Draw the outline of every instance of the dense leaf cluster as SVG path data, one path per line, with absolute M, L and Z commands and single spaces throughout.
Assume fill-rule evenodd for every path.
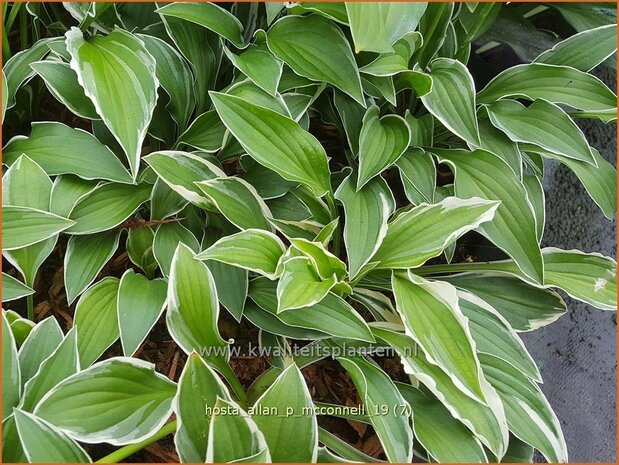
M 544 164 L 560 162 L 574 173 L 609 220 L 616 215 L 616 171 L 588 142 L 574 120 L 597 119 L 615 129 L 617 95 L 589 71 L 598 66 L 616 67 L 615 7 L 584 4 L 416 3 L 227 3 L 87 3 L 13 4 L 3 9 L 4 32 L 18 29 L 19 44 L 5 35 L 2 80 L 4 148 L 2 251 L 10 273 L 3 273 L 2 404 L 3 460 L 7 462 L 90 462 L 83 444 L 143 445 L 172 432 L 181 462 L 299 462 L 376 461 L 317 424 L 325 406 L 344 418 L 370 424 L 388 461 L 530 461 L 536 448 L 551 462 L 568 460 L 560 424 L 539 387 L 540 372 L 517 334 L 550 324 L 567 311 L 557 289 L 603 310 L 616 310 L 616 261 L 596 253 L 541 247 L 545 221 Z M 314 400 L 300 370 L 332 354 L 351 380 L 365 409 L 359 415 Z M 219 333 L 224 318 L 258 328 L 261 349 L 282 349 L 267 359 L 271 365 L 247 390 L 229 364 L 234 344 Z M 65 300 L 74 312 L 67 333 L 53 316 L 34 323 L 33 289 L 52 286 L 36 276 L 61 246 Z M 187 358 L 179 378 L 171 380 L 140 359 L 139 351 L 159 320 Z M 508 51 L 521 61 L 488 80 L 482 57 L 496 49 Z M 120 277 L 100 274 L 109 261 L 126 250 L 128 265 Z M 465 251 L 467 244 L 481 244 L 494 250 L 497 261 L 480 262 Z M 376 362 L 387 348 L 405 368 L 399 376 Z M 562 23 L 562 38 L 534 26 L 538 18 Z M 128 449 L 121 449 L 107 460 L 121 460 Z

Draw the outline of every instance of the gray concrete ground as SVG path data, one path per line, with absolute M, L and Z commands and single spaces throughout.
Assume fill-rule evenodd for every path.
M 555 323 L 523 336 L 524 341 L 540 368 L 544 382 L 542 389 L 556 412 L 566 438 L 570 462 L 616 462 L 617 450 L 616 370 L 617 366 L 617 321 L 615 312 L 602 311 L 566 297 L 569 311 Z M 608 221 L 590 198 L 575 176 L 564 167 L 549 163 L 546 167 L 544 186 L 546 197 L 546 228 L 542 245 L 600 253 L 616 258 L 616 221 Z M 600 151 L 605 158 L 615 164 L 617 150 L 616 125 L 588 121 L 581 125 L 591 144 Z M 605 72 L 599 76 L 615 89 L 616 85 L 613 73 Z

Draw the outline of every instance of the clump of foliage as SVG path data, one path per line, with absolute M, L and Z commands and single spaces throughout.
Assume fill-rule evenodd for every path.
M 9 274 L 3 273 L 2 423 L 4 462 L 87 462 L 99 443 L 122 447 L 103 460 L 117 461 L 171 433 L 181 462 L 284 462 L 376 461 L 318 424 L 324 411 L 370 425 L 388 461 L 409 462 L 414 458 L 443 462 L 530 461 L 536 448 L 551 462 L 568 459 L 559 422 L 539 387 L 540 372 L 517 335 L 551 323 L 567 311 L 557 289 L 603 310 L 616 310 L 616 261 L 596 253 L 541 247 L 545 218 L 543 183 L 544 163 L 561 163 L 574 173 L 609 220 L 616 214 L 616 171 L 585 138 L 574 119 L 616 120 L 616 95 L 589 71 L 598 66 L 615 66 L 616 29 L 613 6 L 577 4 L 409 3 L 126 4 L 86 3 L 5 3 L 2 78 L 4 148 L 2 248 Z M 300 370 L 329 356 L 352 383 L 365 410 L 355 415 L 315 401 Z M 224 339 L 223 320 L 259 329 L 259 347 L 271 350 L 270 365 L 247 389 L 229 363 L 235 343 Z M 35 323 L 33 289 L 52 286 L 35 278 L 57 254 L 64 259 L 62 275 L 69 327 L 65 333 L 54 315 Z M 168 378 L 138 356 L 145 340 L 172 339 L 186 356 L 180 377 Z M 508 50 L 523 63 L 500 72 L 486 86 L 474 83 L 490 73 L 480 57 L 497 49 Z M 496 261 L 478 261 L 463 252 L 468 244 L 491 245 Z M 119 273 L 100 273 L 110 260 L 126 252 L 128 265 Z M 563 24 L 555 37 L 533 26 L 540 17 Z M 400 374 L 376 362 L 386 350 L 405 367 Z

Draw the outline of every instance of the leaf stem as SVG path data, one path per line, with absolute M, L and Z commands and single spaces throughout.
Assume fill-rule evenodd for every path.
M 28 12 L 23 8 L 20 12 L 20 26 L 19 30 L 20 36 L 20 45 L 22 51 L 28 49 Z
M 333 252 L 335 256 L 339 257 L 341 249 L 341 222 L 338 220 L 338 224 L 334 232 L 333 239 Z M 334 220 L 339 217 L 339 215 L 335 201 L 335 199 L 332 192 L 327 192 L 326 198 L 327 204 L 330 212 L 331 220 Z
M 33 295 L 31 294 L 26 297 L 27 301 L 27 316 L 30 321 L 34 322 L 34 306 Z
M 150 437 L 136 444 L 129 444 L 96 461 L 96 463 L 117 463 L 154 443 L 166 436 L 175 432 L 177 425 L 177 421 L 175 420 L 166 424 L 153 435 Z

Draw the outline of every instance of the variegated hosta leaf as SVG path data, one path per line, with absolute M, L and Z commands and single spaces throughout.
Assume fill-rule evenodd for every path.
M 261 277 L 250 282 L 249 296 L 257 305 L 277 318 L 285 325 L 297 328 L 301 328 L 326 333 L 332 336 L 370 342 L 375 342 L 366 323 L 356 310 L 342 298 L 330 293 L 319 302 L 304 308 L 288 311 L 277 312 L 277 305 L 276 284 Z M 275 326 L 273 332 L 278 332 Z
M 214 260 L 236 266 L 264 275 L 270 279 L 274 279 L 278 261 L 285 251 L 285 247 L 282 241 L 273 233 L 259 229 L 249 229 L 224 237 L 204 251 L 194 257 L 200 260 Z
M 21 282 L 15 278 L 3 272 L 2 275 L 2 301 L 6 302 L 19 299 L 26 296 L 33 294 L 35 291 Z
M 464 316 L 468 318 L 471 335 L 475 343 L 477 352 L 493 355 L 506 361 L 533 380 L 541 383 L 541 376 L 535 363 L 523 343 L 505 319 L 493 308 L 477 296 L 458 290 L 459 306 Z
M 170 223 L 162 224 L 158 226 L 153 239 L 153 255 L 164 276 L 169 276 L 173 257 L 180 242 L 194 251 L 199 250 L 199 242 L 192 232 L 190 231 L 179 222 L 172 222 Z
M 391 268 L 398 269 L 414 268 L 421 265 L 429 259 L 439 255 L 447 245 L 465 233 L 476 228 L 481 228 L 483 223 L 491 221 L 497 210 L 499 202 L 486 200 L 471 195 L 469 199 L 450 197 L 436 204 L 422 204 L 398 215 L 388 226 L 386 235 L 381 246 L 371 260 L 378 263 L 377 268 L 387 269 Z
M 79 236 L 73 236 L 68 240 L 64 261 L 64 278 L 68 304 L 71 304 L 95 279 L 101 270 L 116 251 L 118 247 L 120 236 L 120 231 L 110 231 L 96 234 Z
M 22 389 L 20 374 L 20 368 L 16 344 L 14 337 L 4 311 L 2 311 L 2 408 L 2 421 L 12 414 L 13 408 L 17 406 L 20 400 Z
M 616 50 L 617 24 L 609 24 L 580 32 L 558 43 L 551 49 L 544 52 L 537 57 L 533 62 L 555 65 L 569 66 L 578 70 L 587 72 L 595 67 L 611 56 Z
M 169 187 L 184 198 L 195 205 L 202 208 L 209 208 L 213 205 L 205 198 L 204 193 L 200 190 L 196 184 L 197 182 L 220 177 L 225 177 L 225 173 L 218 167 L 206 159 L 190 153 L 177 151 L 161 151 L 149 154 L 145 159 L 148 164 Z
M 406 372 L 413 375 L 422 383 L 441 401 L 454 417 L 458 419 L 474 433 L 476 437 L 498 457 L 502 457 L 507 448 L 508 438 L 508 428 L 502 403 L 495 390 L 484 378 L 482 385 L 487 404 L 479 402 L 463 392 L 455 385 L 447 373 L 428 361 L 422 350 L 414 350 L 415 345 L 414 341 L 406 335 L 389 330 L 374 327 L 372 330 L 375 336 L 389 344 L 400 356 Z
M 328 279 L 335 275 L 338 279 L 342 279 L 346 273 L 346 265 L 337 257 L 330 252 L 319 242 L 315 242 L 300 238 L 292 238 L 290 241 L 294 249 L 306 257 L 309 258 L 318 274 L 321 279 Z
M 223 147 L 226 131 L 225 127 L 219 118 L 215 110 L 209 110 L 195 118 L 187 130 L 180 135 L 177 142 L 177 146 L 181 144 L 185 144 L 202 151 L 209 153 L 215 152 L 219 150 Z
M 272 216 L 270 210 L 263 200 L 257 193 L 254 187 L 246 181 L 237 177 L 222 177 L 196 183 L 198 187 L 203 193 L 213 204 L 229 221 L 242 230 L 249 229 L 263 229 L 269 231 L 272 229 L 267 219 Z
M 380 117 L 380 109 L 374 105 L 368 109 L 363 119 L 363 123 L 359 139 L 359 168 L 357 184 L 357 191 L 361 189 L 369 180 L 378 175 L 398 160 L 409 145 L 411 136 L 409 127 L 404 119 L 396 115 L 387 115 Z
M 394 3 L 390 2 L 380 3 L 366 3 L 346 2 L 346 10 L 355 48 L 355 52 L 366 51 L 381 53 L 391 52 L 395 42 L 407 33 L 414 31 L 426 9 L 427 3 L 422 2 L 416 3 Z
M 491 273 L 481 274 L 467 273 L 465 274 L 441 277 L 441 279 L 449 282 L 459 288 L 467 290 L 479 297 L 493 307 L 517 331 L 530 331 L 553 322 L 566 313 L 566 305 L 559 294 L 549 289 L 540 289 L 532 286 L 513 276 L 503 276 Z
M 475 345 L 467 320 L 459 306 L 459 300 L 455 287 L 445 282 L 426 280 L 407 271 L 407 273 L 393 273 L 392 284 L 398 312 L 403 320 L 407 335 L 411 336 L 424 352 L 430 362 L 437 365 L 447 372 L 454 383 L 470 395 L 482 402 L 485 401 L 481 378 L 481 371 L 475 350 Z
M 428 393 L 409 385 L 398 383 L 396 385 L 401 394 L 410 405 L 413 413 L 413 426 L 415 438 L 437 462 L 444 463 L 465 461 L 471 463 L 482 463 L 488 460 L 480 442 L 466 427 L 462 422 L 452 416 L 448 409 L 442 404 L 440 400 Z
M 387 223 L 388 219 L 395 209 L 395 201 L 392 193 L 388 185 L 380 176 L 371 180 L 358 191 L 355 186 L 355 178 L 352 173 L 340 184 L 334 196 L 343 204 L 345 214 L 344 231 L 344 238 L 348 259 L 349 275 L 353 280 L 379 248 L 387 232 Z
M 48 317 L 34 326 L 26 339 L 22 344 L 18 353 L 22 386 L 33 377 L 39 369 L 42 362 L 54 352 L 63 339 L 63 333 L 58 323 L 54 317 Z
M 477 196 L 491 200 L 501 200 L 492 221 L 480 225 L 479 231 L 513 258 L 524 273 L 534 281 L 539 283 L 543 283 L 543 266 L 541 254 L 537 240 L 536 225 L 533 209 L 528 199 L 524 186 L 515 178 L 512 170 L 501 158 L 487 151 L 477 150 L 470 152 L 459 150 L 433 150 L 441 163 L 447 162 L 454 167 L 456 196 L 461 197 Z
M 399 159 L 396 164 L 399 169 L 401 178 L 407 198 L 414 204 L 427 203 L 434 203 L 436 187 L 436 169 L 434 160 L 431 154 L 419 148 L 410 148 Z
M 595 164 L 591 150 L 583 133 L 563 110 L 557 106 L 539 98 L 527 107 L 515 101 L 503 100 L 488 106 L 488 111 L 492 124 L 503 131 L 513 141 L 540 146 L 547 151 L 573 159 L 586 162 L 591 164 Z
M 98 36 L 85 40 L 81 31 L 75 27 L 65 34 L 67 49 L 71 56 L 71 66 L 77 74 L 80 83 L 93 103 L 103 121 L 121 145 L 127 157 L 134 180 L 137 176 L 142 144 L 152 117 L 157 99 L 157 88 L 159 84 L 155 74 L 156 64 L 154 58 L 149 54 L 141 41 L 133 35 L 120 29 L 116 29 L 106 36 Z
M 108 442 L 115 445 L 120 445 L 137 442 L 149 436 L 164 424 L 171 412 L 172 400 L 176 393 L 176 385 L 163 376 L 154 371 L 153 365 L 137 359 L 120 357 L 106 360 L 76 374 L 68 378 L 47 393 L 37 406 L 33 413 L 78 441 L 90 443 Z M 90 395 L 93 391 L 101 393 L 93 405 Z M 89 418 L 87 422 L 81 421 L 85 417 Z
M 21 155 L 25 153 L 45 170 L 48 175 L 74 174 L 84 179 L 100 179 L 123 183 L 128 183 L 132 182 L 131 176 L 111 150 L 100 142 L 92 135 L 82 130 L 70 128 L 61 123 L 51 122 L 34 122 L 30 137 L 14 136 L 3 149 L 3 162 L 10 165 Z M 62 156 L 57 155 L 62 152 Z
M 316 460 L 318 444 L 318 429 L 316 417 L 313 411 L 313 403 L 305 381 L 299 369 L 296 364 L 292 364 L 282 372 L 275 381 L 253 405 L 253 419 L 264 436 L 273 462 L 312 462 Z M 281 412 L 273 416 L 272 412 Z
M 330 83 L 350 96 L 362 105 L 365 105 L 358 69 L 350 46 L 343 33 L 333 22 L 319 15 L 302 16 L 290 15 L 279 20 L 272 25 L 267 34 L 267 44 L 272 53 L 290 67 L 297 74 L 315 81 Z
M 238 55 L 233 53 L 224 47 L 224 52 L 233 65 L 259 87 L 272 96 L 276 96 L 277 89 L 283 68 L 283 63 L 274 57 L 264 45 L 259 45 L 255 46 L 251 46 Z
M 460 61 L 444 58 L 438 58 L 431 63 L 430 75 L 432 79 L 432 87 L 430 92 L 422 97 L 422 101 L 425 107 L 452 132 L 467 142 L 479 146 L 479 133 L 477 120 L 475 114 L 475 89 L 472 77 L 467 69 Z
M 239 405 L 232 401 L 218 398 L 214 408 L 214 413 L 211 417 L 209 428 L 206 463 L 250 462 L 271 462 L 268 446 L 263 435 L 254 420 Z
M 117 299 L 118 323 L 123 352 L 127 356 L 132 356 L 138 349 L 162 313 L 165 307 L 167 287 L 165 281 L 161 279 L 149 280 L 144 276 L 136 273 L 132 270 L 127 270 L 120 280 Z
M 321 196 L 330 190 L 329 170 L 325 150 L 313 136 L 303 129 L 293 120 L 272 110 L 252 104 L 238 97 L 219 93 L 211 93 L 215 107 L 222 121 L 251 157 L 259 163 L 272 170 L 289 181 L 301 182 L 311 188 L 316 195 Z
M 52 463 L 91 463 L 91 459 L 81 446 L 66 434 L 34 415 L 18 409 L 14 412 L 15 417 L 16 427 L 19 434 L 21 445 L 29 463 L 47 462 Z
M 119 283 L 118 277 L 106 277 L 92 286 L 82 295 L 77 304 L 74 319 L 74 325 L 78 330 L 78 338 L 77 342 L 81 368 L 87 368 L 100 357 L 119 337 L 117 302 Z
M 283 263 L 280 278 L 277 285 L 278 313 L 290 310 L 309 306 L 317 303 L 321 301 L 337 283 L 337 278 L 335 274 L 325 279 L 320 277 L 312 260 L 305 256 L 298 256 L 287 259 Z
M 32 208 L 5 205 L 2 208 L 2 246 L 3 250 L 9 250 L 20 249 L 43 241 L 75 225 L 75 221 L 44 211 Z
M 388 460 L 392 462 L 410 462 L 413 454 L 413 434 L 410 424 L 410 407 L 386 373 L 376 365 L 361 357 L 341 357 L 337 359 L 349 373 L 361 397 L 366 409 L 370 414 L 370 421 L 380 440 Z M 385 406 L 390 410 L 387 414 L 382 413 Z
M 511 67 L 493 79 L 478 95 L 478 102 L 488 104 L 507 97 L 524 98 L 531 100 L 543 99 L 550 102 L 563 104 L 584 111 L 593 111 L 616 110 L 617 102 L 617 97 L 608 87 L 597 78 L 592 75 L 567 66 L 558 66 L 550 64 L 533 63 Z
M 216 373 L 208 365 L 198 353 L 192 352 L 189 356 L 178 383 L 178 394 L 175 400 L 174 407 L 178 424 L 174 440 L 181 462 L 190 463 L 202 463 L 206 460 L 208 435 L 211 415 L 209 410 L 215 406 L 218 398 L 225 399 L 231 399 L 227 388 L 222 382 Z
M 505 414 L 511 430 L 515 435 L 541 452 L 549 462 L 567 462 L 567 448 L 560 424 L 547 400 L 537 385 L 508 363 L 496 357 L 480 354 L 480 360 L 485 376 L 496 389 L 505 407 Z

